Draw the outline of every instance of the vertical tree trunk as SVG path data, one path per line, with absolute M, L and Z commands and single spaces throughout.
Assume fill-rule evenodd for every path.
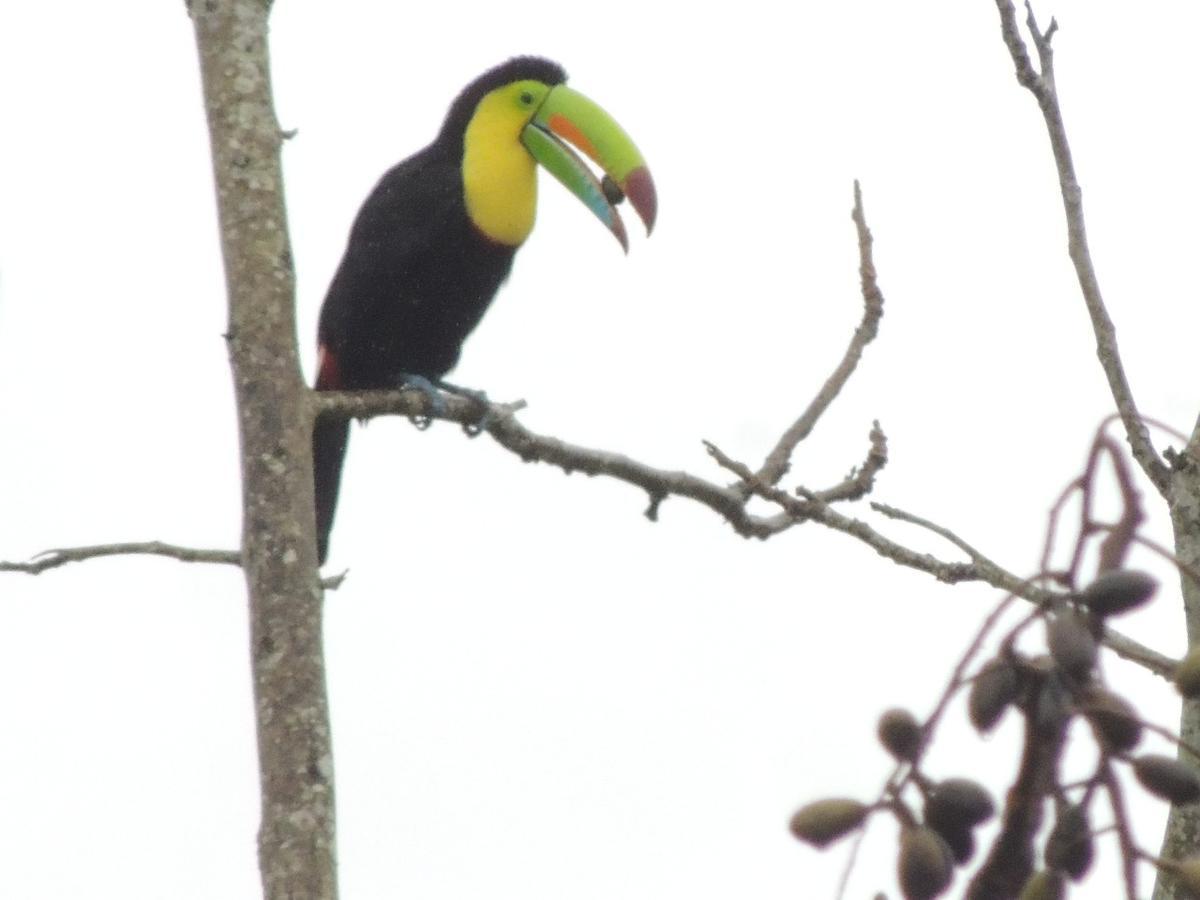
M 265 896 L 270 900 L 322 900 L 336 897 L 334 800 L 331 743 L 322 647 L 322 592 L 317 572 L 311 470 L 311 404 L 299 367 L 294 324 L 294 281 L 279 157 L 282 137 L 272 106 L 266 29 L 270 5 L 266 0 L 191 0 L 189 7 L 198 43 L 215 175 L 229 306 L 229 344 L 240 426 L 244 514 L 242 556 L 249 596 L 252 659 L 262 799 L 259 855 Z
M 1200 445 L 1200 422 L 1185 453 L 1177 458 L 1177 465 L 1172 474 L 1169 496 L 1175 543 L 1175 552 L 1180 561 L 1196 570 L 1200 568 L 1200 465 L 1195 462 L 1197 449 Z M 1171 806 L 1160 855 L 1166 858 L 1179 859 L 1200 853 L 1200 805 Z M 1183 574 L 1181 580 L 1188 648 L 1200 647 L 1200 587 Z M 1181 713 L 1180 734 L 1183 741 L 1193 746 L 1200 746 L 1200 701 L 1184 701 Z M 1189 895 L 1177 886 L 1169 875 L 1159 875 L 1152 900 L 1182 900 Z M 1190 765 L 1196 764 L 1188 752 L 1180 750 L 1180 758 Z

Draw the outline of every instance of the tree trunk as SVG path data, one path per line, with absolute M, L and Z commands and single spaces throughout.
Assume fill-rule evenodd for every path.
M 1197 449 L 1200 444 L 1200 422 L 1185 452 L 1177 457 L 1170 484 L 1169 498 L 1177 558 L 1194 571 L 1200 568 L 1200 465 L 1195 462 Z M 1160 855 L 1165 858 L 1180 859 L 1200 853 L 1200 805 L 1171 806 Z M 1183 573 L 1181 580 L 1188 648 L 1200 647 L 1200 587 Z M 1200 701 L 1185 701 L 1181 713 L 1180 738 L 1191 746 L 1200 746 Z M 1190 895 L 1177 886 L 1169 875 L 1160 875 L 1156 882 L 1153 900 L 1182 900 Z M 1180 759 L 1192 766 L 1195 762 L 1188 752 L 1180 749 Z
M 314 542 L 311 446 L 312 408 L 299 366 L 294 323 L 294 281 L 279 157 L 282 137 L 272 106 L 267 43 L 269 4 L 263 0 L 192 0 L 189 6 L 197 38 L 214 167 L 229 306 L 229 348 L 235 384 L 240 431 L 244 511 L 242 559 L 248 586 L 252 659 L 262 800 L 259 852 L 265 898 L 271 900 L 336 898 L 333 768 L 322 646 L 322 597 Z

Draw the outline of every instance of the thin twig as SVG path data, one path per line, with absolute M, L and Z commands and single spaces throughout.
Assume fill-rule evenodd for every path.
M 947 531 L 910 514 L 880 504 L 879 510 L 894 518 L 917 524 L 941 534 L 969 555 L 971 562 L 948 561 L 911 549 L 883 535 L 866 522 L 837 512 L 821 495 L 808 492 L 801 498 L 758 481 L 754 473 L 710 444 L 709 453 L 722 466 L 783 512 L 767 516 L 748 513 L 741 491 L 680 471 L 658 469 L 621 454 L 578 446 L 530 431 L 517 420 L 514 412 L 524 404 L 490 404 L 454 395 L 443 395 L 441 410 L 431 411 L 428 398 L 415 391 L 322 392 L 311 396 L 317 414 L 364 418 L 388 414 L 441 418 L 466 426 L 477 425 L 485 412 L 484 429 L 500 444 L 526 461 L 544 462 L 566 471 L 606 476 L 635 485 L 647 493 L 655 510 L 666 497 L 680 497 L 694 500 L 722 516 L 742 536 L 767 539 L 808 520 L 853 537 L 895 563 L 933 576 L 942 583 L 983 582 L 1003 591 L 1018 593 L 1034 602 L 1043 602 L 1053 594 L 1032 587 Z M 153 542 L 51 551 L 51 558 L 27 563 L 0 563 L 0 570 L 33 573 L 74 561 L 115 554 L 150 553 L 199 562 L 240 563 L 236 551 L 197 551 Z M 1167 676 L 1177 663 L 1117 634 L 1109 634 L 1105 641 L 1120 655 Z M 882 432 L 872 433 L 873 447 L 881 450 Z M 325 580 L 325 588 L 336 588 L 340 577 Z
M 834 900 L 844 900 L 851 876 L 855 867 L 863 842 L 866 836 L 866 827 L 858 829 L 855 834 L 834 895 Z
M 1077 491 L 1080 495 L 1079 526 L 1070 563 L 1066 571 L 1057 575 L 1058 580 L 1070 590 L 1078 589 L 1079 571 L 1091 538 L 1098 533 L 1105 533 L 1100 548 L 1097 571 L 1104 572 L 1120 567 L 1144 517 L 1140 495 L 1135 486 L 1130 469 L 1116 441 L 1105 432 L 1110 416 L 1097 429 L 1088 453 L 1084 471 L 1070 482 L 1051 509 L 1042 560 L 1043 569 L 1047 570 L 1051 553 L 1057 538 L 1058 521 L 1067 500 Z M 1098 522 L 1093 513 L 1097 477 L 1102 456 L 1107 456 L 1114 468 L 1123 506 L 1121 517 L 1115 525 Z
M 1141 727 L 1162 737 L 1172 744 L 1187 752 L 1196 762 L 1200 764 L 1200 749 L 1182 738 L 1176 731 L 1159 725 L 1153 722 L 1138 718 L 1137 721 Z
M 189 548 L 155 541 L 108 544 L 48 550 L 23 563 L 0 561 L 0 572 L 11 572 L 35 575 L 66 564 L 99 558 L 123 555 L 153 555 L 167 557 L 184 562 L 225 564 L 241 566 L 241 553 L 234 551 Z
M 950 530 L 944 527 L 911 513 L 883 503 L 873 502 L 871 507 L 886 517 L 918 526 L 939 536 L 958 547 L 974 561 L 984 560 L 990 563 L 984 555 L 970 544 Z
M 1153 417 L 1143 415 L 1142 420 L 1148 427 L 1152 427 L 1162 431 L 1168 436 L 1182 442 L 1188 441 L 1189 437 L 1178 429 L 1171 425 Z M 1114 413 L 1107 416 L 1103 421 L 1100 429 L 1107 429 L 1108 425 L 1114 422 L 1120 422 L 1121 418 L 1119 413 Z
M 1108 533 L 1101 542 L 1098 564 L 1098 571 L 1103 572 L 1119 568 L 1123 563 L 1136 536 L 1139 527 L 1145 518 L 1140 495 L 1135 485 L 1129 465 L 1116 442 L 1105 434 L 1101 434 L 1099 441 L 1106 451 L 1114 470 L 1122 499 L 1122 512 L 1117 524 L 1107 527 Z
M 813 521 L 856 538 L 874 549 L 882 556 L 902 565 L 931 574 L 940 581 L 951 584 L 966 581 L 989 580 L 974 564 L 943 561 L 929 554 L 918 553 L 885 537 L 865 522 L 839 513 L 812 493 L 801 489 L 803 497 L 795 497 L 781 489 L 762 483 L 745 464 L 735 461 L 713 444 L 706 443 L 709 453 L 724 468 L 733 473 L 757 495 L 781 507 L 783 514 L 765 520 L 781 529 L 790 524 Z
M 807 438 L 825 411 L 836 398 L 853 373 L 867 345 L 876 337 L 883 310 L 884 299 L 878 285 L 872 250 L 872 235 L 866 223 L 859 182 L 854 182 L 854 205 L 852 216 L 857 231 L 860 262 L 861 292 L 864 304 L 863 316 L 853 335 L 840 363 L 802 414 L 782 436 L 757 473 L 758 479 L 768 485 L 776 485 L 788 470 L 790 458 L 799 444 Z
M 1090 539 L 1095 532 L 1096 528 L 1092 513 L 1096 494 L 1096 474 L 1099 466 L 1102 432 L 1097 432 L 1090 448 L 1084 470 L 1079 477 L 1081 498 L 1079 514 L 1079 526 L 1069 566 L 1065 576 L 1065 585 L 1072 590 L 1077 589 L 1079 572 Z
M 705 505 L 723 517 L 743 536 L 765 538 L 785 530 L 793 524 L 747 513 L 742 496 L 734 489 L 710 482 L 686 472 L 655 468 L 623 454 L 574 445 L 554 437 L 538 434 L 523 426 L 515 417 L 515 404 L 488 404 L 454 395 L 441 395 L 438 411 L 431 409 L 427 398 L 414 391 L 322 392 L 313 396 L 319 414 L 366 418 L 387 414 L 427 417 L 455 422 L 464 426 L 479 426 L 483 412 L 482 427 L 495 441 L 527 462 L 543 462 L 560 468 L 565 472 L 607 476 L 642 488 L 656 503 L 666 496 L 684 497 Z
M 879 503 L 873 503 L 872 507 L 890 518 L 911 523 L 937 534 L 961 549 L 968 555 L 984 576 L 979 579 L 998 587 L 1003 582 L 1003 589 L 1023 597 L 1031 602 L 1043 604 L 1063 595 L 1034 586 L 1028 580 L 1021 580 L 982 554 L 971 545 L 948 529 L 905 511 Z M 1102 642 L 1124 659 L 1140 665 L 1157 675 L 1170 679 L 1179 662 L 1117 632 L 1107 629 Z
M 652 499 L 650 509 L 657 510 L 664 498 L 679 497 L 694 500 L 722 516 L 741 536 L 768 539 L 808 520 L 851 536 L 897 564 L 926 573 L 944 583 L 983 582 L 1007 593 L 1016 593 L 1037 604 L 1054 598 L 1057 594 L 1033 587 L 945 529 L 911 514 L 883 505 L 875 507 L 887 516 L 927 528 L 951 541 L 968 555 L 970 562 L 950 561 L 910 549 L 880 533 L 865 521 L 842 514 L 816 494 L 804 492 L 801 498 L 761 481 L 745 464 L 735 461 L 710 442 L 705 444 L 714 460 L 754 493 L 781 508 L 781 514 L 766 516 L 749 513 L 739 488 L 721 485 L 683 471 L 658 469 L 621 454 L 579 446 L 529 430 L 517 420 L 515 411 L 521 404 L 488 404 L 454 395 L 443 395 L 440 411 L 431 411 L 428 399 L 416 391 L 369 391 L 361 392 L 322 392 L 312 396 L 319 414 L 366 418 L 386 414 L 434 417 L 467 426 L 477 424 L 485 411 L 484 430 L 498 443 L 528 462 L 544 462 L 568 472 L 607 476 L 639 487 Z M 1112 631 L 1105 636 L 1105 643 L 1119 655 L 1168 678 L 1178 662 Z
M 999 622 L 1005 613 L 1019 595 L 1015 593 L 1008 593 L 987 616 L 953 671 L 948 684 L 934 709 L 925 722 L 923 728 L 924 741 L 921 753 L 927 747 L 930 736 L 959 688 L 968 680 L 965 676 L 966 671 L 982 647 L 987 637 Z
M 1134 541 L 1152 551 L 1178 568 L 1194 584 L 1200 587 L 1200 572 L 1193 566 L 1185 562 L 1167 548 L 1152 539 L 1139 535 L 1135 535 Z
M 39 553 L 29 561 L 21 563 L 0 561 L 0 573 L 21 573 L 33 575 L 71 563 L 108 557 L 132 555 L 154 555 L 190 563 L 203 563 L 241 566 L 241 553 L 236 551 L 191 548 L 168 544 L 157 541 L 144 542 L 131 542 L 53 549 Z M 347 578 L 348 570 L 323 579 L 320 583 L 325 590 L 337 590 Z
M 870 493 L 874 486 L 875 477 L 888 463 L 887 437 L 876 420 L 869 435 L 870 445 L 867 456 L 862 465 L 856 468 L 840 483 L 830 488 L 814 492 L 817 497 L 827 503 L 851 501 L 858 500 Z
M 1055 578 L 1057 582 L 1069 589 L 1073 588 L 1071 573 L 1074 565 L 1074 557 L 1072 561 L 1072 567 L 1065 572 L 1051 574 L 1051 557 L 1057 542 L 1059 522 L 1065 505 L 1076 492 L 1083 492 L 1085 485 L 1085 479 L 1082 475 L 1074 478 L 1063 490 L 1052 506 L 1048 515 L 1048 525 L 1043 547 L 1041 563 L 1041 571 Z
M 1055 159 L 1067 223 L 1069 251 L 1097 342 L 1097 354 L 1107 379 L 1135 459 L 1160 493 L 1166 496 L 1169 483 L 1169 469 L 1152 444 L 1146 424 L 1140 416 L 1121 360 L 1114 326 L 1105 306 L 1088 245 L 1081 190 L 1076 174 L 1055 85 L 1051 39 L 1058 26 L 1054 20 L 1044 33 L 1039 29 L 1031 7 L 1027 2 L 1027 24 L 1038 54 L 1041 71 L 1035 71 L 1018 28 L 1015 10 L 1011 0 L 996 0 L 1004 42 L 1015 65 L 1018 82 L 1034 95 L 1042 111 Z
M 1138 642 L 1108 628 L 1103 637 L 1102 643 L 1111 649 L 1121 658 L 1134 663 L 1167 680 L 1171 679 L 1179 664 L 1178 660 L 1153 650 Z
M 1130 831 L 1130 824 L 1119 780 L 1112 768 L 1110 760 L 1105 753 L 1101 762 L 1100 773 L 1101 780 L 1107 791 L 1110 805 L 1114 815 L 1116 832 L 1121 849 L 1123 877 L 1126 896 L 1126 900 L 1137 900 L 1137 879 L 1136 872 L 1139 853 Z
M 922 726 L 922 745 L 918 753 L 923 755 L 932 734 L 954 695 L 967 680 L 964 673 L 979 651 L 987 637 L 1017 596 L 1010 593 L 987 616 L 953 671 L 949 682 L 934 709 Z M 920 760 L 919 754 L 911 763 L 898 763 L 882 788 L 876 805 L 880 805 L 889 797 L 897 796 L 906 786 L 909 778 L 915 773 Z M 835 900 L 843 900 L 867 829 L 862 828 L 858 832 L 840 877 Z

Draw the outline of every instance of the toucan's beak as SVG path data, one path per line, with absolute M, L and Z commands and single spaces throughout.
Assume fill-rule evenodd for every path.
M 592 210 L 628 251 L 628 242 L 624 226 L 614 204 L 626 196 L 650 233 L 655 222 L 657 203 L 653 181 L 640 153 L 625 131 L 600 106 L 581 94 L 562 84 L 551 89 L 532 119 L 523 129 L 522 142 L 536 160 Z M 569 142 L 593 160 L 606 174 L 605 182 L 601 183 L 582 160 L 563 141 Z

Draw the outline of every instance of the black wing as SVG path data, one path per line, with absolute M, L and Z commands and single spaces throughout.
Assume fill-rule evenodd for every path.
M 467 221 L 458 166 L 431 147 L 389 169 L 370 193 L 356 217 L 342 261 L 329 288 L 320 316 L 318 338 L 324 354 L 334 357 L 340 374 L 338 388 L 388 387 L 397 373 L 422 374 L 417 360 L 407 360 L 397 335 L 419 336 L 430 305 L 440 301 L 437 283 L 438 259 L 459 241 Z

